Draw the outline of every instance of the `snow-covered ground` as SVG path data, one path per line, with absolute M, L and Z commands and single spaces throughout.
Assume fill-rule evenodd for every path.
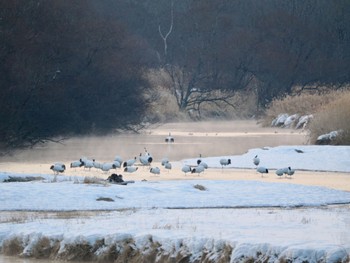
M 257 154 L 260 159 L 260 165 L 270 169 L 277 169 L 290 166 L 295 169 L 302 170 L 321 171 L 350 172 L 350 146 L 328 146 L 298 145 L 296 146 L 288 146 L 268 147 L 251 149 L 246 153 L 242 155 L 230 156 L 223 156 L 231 159 L 231 164 L 227 167 L 246 168 L 253 168 L 252 158 Z M 207 158 L 201 158 L 211 167 L 221 167 L 219 160 L 224 157 L 211 157 Z M 198 158 L 194 159 L 186 160 L 185 163 L 194 164 Z
M 234 180 L 197 180 L 137 181 L 126 186 L 109 184 L 83 184 L 83 177 L 60 176 L 56 178 L 52 175 L 30 174 L 29 176 L 41 176 L 43 180 L 30 182 L 0 183 L 0 245 L 3 253 L 8 253 L 17 243 L 16 253 L 32 257 L 38 256 L 38 249 L 52 251 L 45 256 L 52 258 L 67 259 L 85 259 L 77 251 L 84 243 L 87 256 L 99 259 L 112 255 L 121 257 L 128 254 L 130 262 L 137 262 L 137 255 L 135 251 L 140 251 L 151 262 L 171 262 L 171 258 L 175 259 L 187 258 L 189 262 L 206 259 L 210 262 L 243 262 L 249 259 L 272 262 L 283 260 L 298 262 L 350 262 L 350 192 L 314 186 L 256 181 Z M 350 147 L 324 146 L 281 146 L 276 148 L 254 149 L 241 156 L 224 156 L 232 159 L 232 165 L 227 168 L 252 168 L 252 157 L 259 155 L 262 165 L 270 169 L 275 169 L 288 166 L 301 170 L 332 171 L 350 172 Z M 78 213 L 86 210 L 96 210 L 96 215 L 59 217 L 57 213 Z M 221 167 L 219 161 L 220 157 L 207 157 L 201 159 L 211 167 Z M 0 182 L 12 176 L 28 176 L 24 174 L 0 173 Z M 181 164 L 194 164 L 197 159 L 182 160 Z M 51 242 L 43 244 L 46 237 Z M 197 189 L 198 184 L 205 190 Z M 55 245 L 59 244 L 55 251 Z

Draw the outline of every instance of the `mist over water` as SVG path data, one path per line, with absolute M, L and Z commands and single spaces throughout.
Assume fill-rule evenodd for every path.
M 116 155 L 120 155 L 125 160 L 137 156 L 141 153 L 144 153 L 145 149 L 153 155 L 155 161 L 160 161 L 163 157 L 167 157 L 173 161 L 179 161 L 188 158 L 197 158 L 200 153 L 203 157 L 212 156 L 222 156 L 243 154 L 252 148 L 256 148 L 268 146 L 289 145 L 301 145 L 306 143 L 307 139 L 305 134 L 295 130 L 271 128 L 262 128 L 253 121 L 227 121 L 205 122 L 183 123 L 172 123 L 159 126 L 151 129 L 147 129 L 140 134 L 130 134 L 114 135 L 99 137 L 95 136 L 85 137 L 77 137 L 66 140 L 63 144 L 49 143 L 43 146 L 18 152 L 11 156 L 5 156 L 0 159 L 1 162 L 17 162 L 50 163 L 58 161 L 67 163 L 80 158 L 84 156 L 89 158 L 93 158 L 100 162 L 113 160 Z M 0 263 L 38 263 L 53 263 L 59 261 L 29 259 L 23 258 L 5 256 L 0 254 Z M 166 143 L 165 138 L 170 134 L 174 137 L 175 143 Z
M 10 156 L 5 156 L 0 159 L 1 162 L 34 162 L 47 163 L 59 161 L 68 162 L 78 159 L 82 157 L 87 157 L 101 162 L 112 161 L 116 155 L 120 155 L 124 160 L 133 158 L 146 150 L 153 155 L 155 161 L 159 161 L 166 156 L 173 161 L 178 161 L 188 158 L 196 158 L 201 154 L 202 157 L 213 156 L 222 156 L 243 154 L 252 148 L 256 148 L 268 146 L 272 147 L 280 145 L 301 145 L 306 143 L 307 139 L 305 133 L 296 130 L 272 128 L 262 128 L 254 121 L 250 120 L 248 121 L 220 121 L 206 122 L 174 123 L 166 124 L 156 127 L 144 130 L 139 134 L 126 134 L 103 136 L 76 137 L 68 139 L 61 144 L 51 142 L 43 146 L 18 152 Z M 166 143 L 165 138 L 170 134 L 174 137 L 175 143 Z

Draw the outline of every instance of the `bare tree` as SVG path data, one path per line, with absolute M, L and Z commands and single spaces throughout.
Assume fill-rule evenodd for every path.
M 167 33 L 163 34 L 161 30 L 161 25 L 158 26 L 158 30 L 161 37 L 163 41 L 164 47 L 164 53 L 165 59 L 167 56 L 167 50 L 168 46 L 167 44 L 167 40 L 173 29 L 174 19 L 174 4 L 173 0 L 171 2 L 171 14 L 170 25 L 169 29 Z

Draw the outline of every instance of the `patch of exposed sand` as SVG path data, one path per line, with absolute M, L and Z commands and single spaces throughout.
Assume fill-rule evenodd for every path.
M 252 180 L 268 182 L 288 183 L 318 186 L 326 187 L 341 190 L 350 191 L 350 176 L 348 173 L 332 172 L 296 171 L 292 178 L 280 177 L 276 177 L 275 170 L 271 170 L 270 173 L 263 177 L 253 169 L 211 168 L 206 170 L 198 176 L 197 174 L 189 174 L 185 175 L 181 170 L 182 164 L 179 162 L 173 163 L 173 167 L 171 170 L 167 170 L 161 166 L 161 164 L 156 162 L 152 164 L 152 167 L 158 166 L 162 169 L 160 175 L 154 175 L 149 172 L 150 167 L 144 166 L 140 166 L 136 172 L 132 173 L 125 173 L 121 168 L 107 173 L 102 172 L 93 168 L 89 171 L 82 168 L 70 168 L 68 163 L 64 175 L 69 176 L 83 176 L 96 177 L 105 179 L 112 173 L 123 174 L 124 180 L 132 180 L 137 181 L 146 180 L 150 181 L 169 180 Z M 35 174 L 53 174 L 50 168 L 51 163 L 26 163 L 8 162 L 6 163 L 0 163 L 0 170 L 4 172 Z
M 146 147 L 153 155 L 155 162 L 167 155 L 171 161 L 186 158 L 195 158 L 200 152 L 205 156 L 216 156 L 234 154 L 241 154 L 251 148 L 266 146 L 289 145 L 301 145 L 306 141 L 306 133 L 301 131 L 273 128 L 263 128 L 252 120 L 242 120 L 238 121 L 225 121 L 182 123 L 170 123 L 146 130 L 142 135 L 113 136 L 98 138 L 73 138 L 67 141 L 66 145 L 48 144 L 46 148 L 39 148 L 22 152 L 8 158 L 2 158 L 0 165 L 0 171 L 7 172 L 33 174 L 52 174 L 50 167 L 54 161 L 64 161 L 67 168 L 64 174 L 72 176 L 94 176 L 106 179 L 111 173 L 107 174 L 95 169 L 88 171 L 81 168 L 73 169 L 69 168 L 69 162 L 81 156 L 94 157 L 99 161 L 111 159 L 118 153 L 127 158 L 141 151 Z M 209 180 L 255 180 L 269 182 L 289 183 L 322 186 L 342 190 L 350 191 L 350 174 L 345 173 L 327 172 L 297 171 L 291 179 L 277 177 L 273 169 L 269 174 L 262 178 L 254 169 L 216 169 L 210 168 L 200 175 L 194 174 L 185 174 L 181 171 L 182 165 L 179 161 L 173 162 L 173 169 L 169 171 L 156 162 L 151 165 L 161 167 L 161 174 L 157 177 L 149 172 L 149 167 L 139 167 L 138 171 L 132 174 L 126 173 L 121 169 L 117 169 L 114 173 L 123 174 L 125 180 L 188 180 L 192 179 Z M 170 133 L 175 137 L 175 144 L 164 144 L 164 138 Z

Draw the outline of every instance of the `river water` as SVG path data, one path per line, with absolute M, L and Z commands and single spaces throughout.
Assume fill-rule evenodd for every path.
M 83 156 L 100 161 L 112 161 L 116 155 L 120 155 L 124 160 L 132 158 L 142 153 L 146 150 L 151 153 L 156 161 L 160 161 L 163 157 L 167 157 L 173 161 L 179 161 L 188 158 L 197 158 L 200 154 L 202 157 L 213 156 L 221 156 L 243 154 L 252 148 L 256 148 L 268 146 L 291 145 L 301 145 L 307 142 L 306 134 L 297 130 L 273 128 L 261 128 L 256 122 L 251 120 L 247 121 L 241 120 L 237 121 L 196 122 L 192 123 L 172 123 L 148 129 L 139 134 L 129 134 L 113 135 L 98 137 L 94 136 L 78 137 L 71 138 L 64 141 L 60 144 L 56 143 L 49 143 L 44 146 L 18 152 L 10 156 L 1 157 L 0 162 L 35 162 L 48 163 L 57 161 L 68 162 L 78 159 Z M 164 139 L 170 134 L 174 137 L 175 143 L 166 143 Z
M 284 145 L 299 145 L 306 144 L 307 140 L 306 134 L 296 130 L 272 128 L 263 128 L 254 121 L 238 120 L 240 121 L 234 121 L 198 122 L 192 123 L 172 123 L 150 128 L 139 134 L 132 134 L 112 135 L 100 137 L 92 136 L 71 138 L 66 140 L 61 144 L 51 143 L 33 149 L 16 152 L 12 155 L 4 156 L 0 159 L 0 163 L 13 162 L 23 163 L 21 162 L 48 163 L 57 161 L 68 162 L 78 159 L 83 156 L 102 161 L 112 160 L 116 155 L 120 155 L 125 159 L 131 158 L 146 150 L 151 153 L 156 161 L 164 157 L 177 161 L 188 158 L 195 158 L 201 155 L 202 157 L 211 156 L 221 156 L 242 154 L 253 148 Z M 60 261 L 39 260 L 5 256 L 0 253 L 0 263 L 56 263 Z M 175 143 L 166 143 L 165 139 L 170 134 L 174 137 Z

